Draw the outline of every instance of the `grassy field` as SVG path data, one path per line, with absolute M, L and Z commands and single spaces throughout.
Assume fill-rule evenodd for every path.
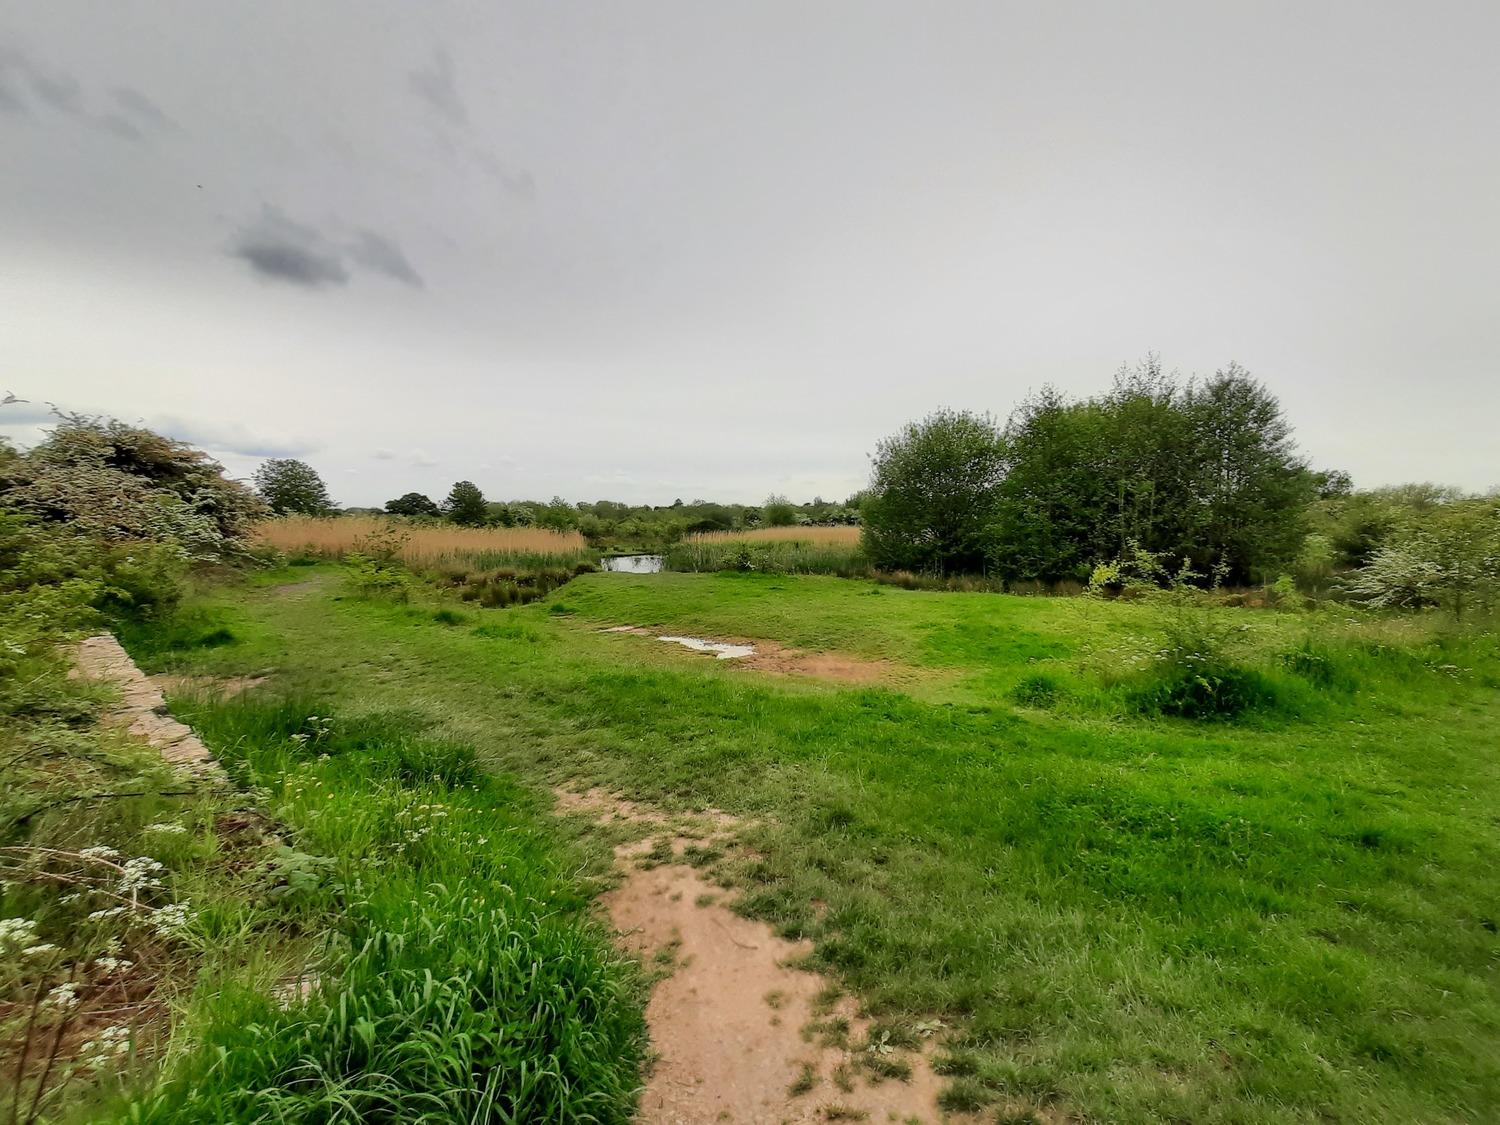
M 291 569 L 202 594 L 172 630 L 131 640 L 140 659 L 157 667 L 216 674 L 274 669 L 312 705 L 346 716 L 396 709 L 465 744 L 539 795 L 559 780 L 598 782 L 667 807 L 714 805 L 751 820 L 720 872 L 743 887 L 742 910 L 816 942 L 812 963 L 834 974 L 872 1010 L 896 1022 L 940 1015 L 954 1030 L 942 1058 L 954 1109 L 1019 1098 L 1094 1122 L 1477 1122 L 1500 1118 L 1500 666 L 1493 633 L 1450 638 L 1427 622 L 1352 621 L 1332 616 L 909 591 L 829 578 L 757 574 L 586 575 L 530 607 L 464 610 L 354 598 L 335 567 Z M 646 624 L 704 636 L 762 639 L 886 662 L 887 683 L 859 688 L 752 671 L 600 627 Z M 1160 686 L 1182 669 L 1181 640 L 1211 634 L 1258 692 L 1233 722 L 1163 718 Z

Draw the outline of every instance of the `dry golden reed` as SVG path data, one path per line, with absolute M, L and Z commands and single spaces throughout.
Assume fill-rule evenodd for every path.
M 405 526 L 406 539 L 399 553 L 402 563 L 417 566 L 433 565 L 441 561 L 492 552 L 513 554 L 568 555 L 587 551 L 587 543 L 579 533 L 530 528 L 467 528 L 452 526 Z M 360 549 L 372 533 L 389 531 L 393 522 L 379 517 L 351 516 L 327 519 L 291 517 L 267 521 L 256 529 L 260 542 L 289 553 L 304 552 L 332 559 Z
M 803 526 L 799 527 L 775 527 L 741 531 L 706 532 L 687 536 L 688 542 L 707 543 L 740 542 L 776 542 L 797 541 L 809 543 L 815 546 L 853 546 L 858 544 L 860 537 L 860 528 L 856 526 Z

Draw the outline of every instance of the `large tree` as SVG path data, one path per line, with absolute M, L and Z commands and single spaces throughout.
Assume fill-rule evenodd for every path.
M 1220 573 L 1238 583 L 1271 574 L 1296 556 L 1304 533 L 1303 516 L 1318 484 L 1296 453 L 1276 399 L 1236 364 L 1201 382 L 1177 383 L 1153 356 L 1140 366 L 1120 370 L 1110 394 L 1074 402 L 1049 389 L 1022 402 L 1006 426 L 1008 453 L 991 556 L 997 571 L 1014 578 L 1083 578 L 1096 563 L 1126 556 L 1135 548 L 1187 559 L 1200 574 Z
M 995 520 L 999 485 L 1004 473 L 1005 442 L 993 420 L 988 416 L 944 409 L 908 426 L 876 447 L 868 498 L 862 506 L 864 518 L 862 542 L 873 563 L 880 568 L 944 573 L 980 570 L 985 565 L 987 544 Z
M 463 526 L 483 526 L 488 520 L 488 504 L 482 492 L 473 482 L 464 480 L 454 484 L 443 506 L 444 513 L 453 523 Z
M 294 514 L 312 516 L 328 515 L 335 507 L 329 496 L 326 485 L 318 473 L 304 461 L 288 458 L 272 458 L 265 461 L 254 473 L 253 480 L 258 492 L 277 515 Z
M 400 497 L 387 502 L 384 509 L 391 514 L 411 517 L 422 516 L 439 516 L 441 512 L 437 504 L 424 494 L 417 492 L 408 492 Z

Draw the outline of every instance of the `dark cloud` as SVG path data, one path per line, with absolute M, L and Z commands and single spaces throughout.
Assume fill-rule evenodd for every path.
M 359 228 L 352 240 L 338 241 L 312 226 L 292 220 L 276 208 L 266 207 L 255 221 L 242 230 L 229 253 L 245 261 L 261 277 L 312 288 L 349 283 L 352 267 L 385 276 L 415 288 L 423 288 L 423 281 L 395 241 L 370 230 Z
M 137 90 L 127 87 L 118 87 L 112 91 L 115 102 L 124 116 L 134 123 L 162 130 L 173 130 L 178 127 L 175 121 L 148 97 Z
M 408 76 L 409 85 L 413 92 L 450 124 L 458 126 L 466 125 L 468 120 L 467 110 L 457 92 L 455 70 L 451 56 L 444 50 L 436 51 L 430 66 L 412 71 Z
M 81 84 L 72 76 L 58 72 L 47 73 L 30 66 L 27 78 L 32 92 L 41 101 L 57 111 L 76 117 L 86 117 Z
M 25 113 L 31 101 L 132 142 L 145 141 L 147 130 L 164 131 L 177 128 L 175 124 L 151 99 L 133 88 L 121 87 L 111 91 L 117 108 L 97 114 L 89 109 L 83 85 L 72 75 L 40 64 L 14 48 L 0 49 L 0 109 Z M 30 102 L 23 92 L 29 92 Z
M 332 284 L 343 285 L 350 280 L 340 250 L 313 227 L 293 221 L 276 209 L 264 208 L 258 219 L 241 233 L 230 254 L 247 262 L 255 273 L 263 278 L 314 288 Z
M 405 284 L 418 288 L 423 288 L 423 282 L 397 244 L 371 231 L 362 229 L 348 248 L 350 260 L 366 269 L 381 273 Z

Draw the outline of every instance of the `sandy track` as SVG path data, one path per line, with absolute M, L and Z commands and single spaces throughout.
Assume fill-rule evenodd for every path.
M 589 815 L 600 823 L 627 822 L 649 829 L 647 837 L 615 848 L 623 882 L 602 898 L 623 945 L 668 972 L 656 985 L 646 1012 L 653 1047 L 659 1057 L 648 1078 L 641 1109 L 642 1125 L 708 1125 L 723 1122 L 759 1125 L 847 1120 L 936 1122 L 942 1119 L 936 1100 L 942 1084 L 920 1052 L 894 1052 L 886 1058 L 904 1060 L 912 1069 L 909 1083 L 890 1078 L 873 1085 L 859 1063 L 867 1021 L 856 1018 L 853 1001 L 842 999 L 831 1010 L 817 1002 L 830 983 L 825 977 L 790 966 L 812 948 L 777 937 L 768 925 L 741 917 L 727 907 L 728 894 L 679 857 L 688 847 L 728 843 L 735 822 L 715 809 L 695 817 L 672 818 L 594 790 L 586 794 L 558 793 L 561 811 Z M 828 1037 L 811 1033 L 808 1026 L 819 1020 L 848 1020 L 847 1045 L 825 1045 Z M 664 842 L 670 844 L 674 858 L 666 861 Z

